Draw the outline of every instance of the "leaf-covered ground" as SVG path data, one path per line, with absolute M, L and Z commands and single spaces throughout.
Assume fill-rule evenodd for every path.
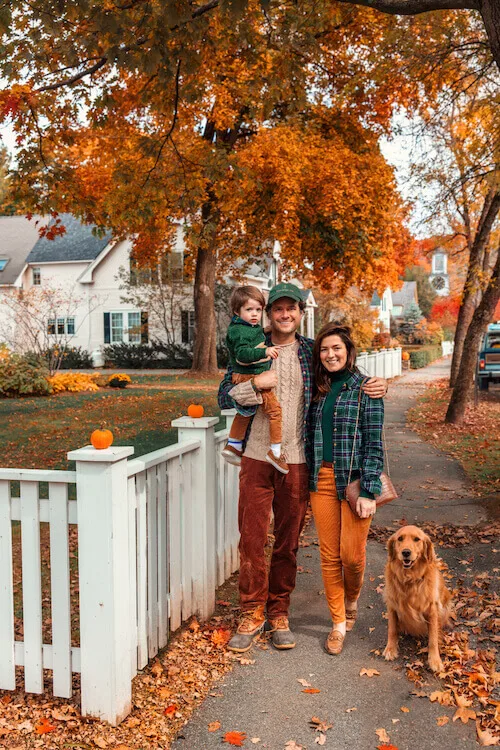
M 430 387 L 418 400 L 417 405 L 408 411 L 408 420 L 411 426 L 426 440 L 458 459 L 477 490 L 484 494 L 500 491 L 500 399 L 498 393 L 481 394 L 478 403 L 470 402 L 463 425 L 459 426 L 444 424 L 444 418 L 451 394 L 447 380 L 442 379 Z
M 103 423 L 113 431 L 116 445 L 134 445 L 136 457 L 175 442 L 177 431 L 169 426 L 172 420 L 186 413 L 188 404 L 195 402 L 204 406 L 206 415 L 218 414 L 217 391 L 219 380 L 194 381 L 188 377 L 176 376 L 148 376 L 132 375 L 133 384 L 125 389 L 103 388 L 94 393 L 62 393 L 47 397 L 0 400 L 0 466 L 7 468 L 47 468 L 65 469 L 70 467 L 65 455 L 68 451 L 87 445 L 92 431 Z

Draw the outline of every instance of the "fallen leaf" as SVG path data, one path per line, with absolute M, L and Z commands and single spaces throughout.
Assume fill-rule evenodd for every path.
M 196 618 L 194 617 L 189 624 L 189 630 L 194 633 L 197 633 L 200 629 L 200 624 Z
M 69 713 L 64 713 L 56 708 L 52 710 L 51 715 L 53 719 L 66 722 L 72 720 L 74 717 Z
M 226 644 L 229 640 L 231 635 L 231 631 L 229 629 L 221 628 L 213 631 L 211 638 L 211 641 L 216 645 L 222 646 Z
M 304 687 L 311 687 L 311 684 L 306 680 L 302 678 L 298 678 L 297 681 Z
M 489 729 L 483 730 L 481 729 L 480 722 L 476 719 L 476 727 L 479 744 L 482 746 L 496 746 L 500 744 L 500 735 L 493 735 Z
M 310 687 L 311 688 L 306 688 L 300 692 L 302 692 L 308 694 L 316 694 L 321 692 L 320 690 L 316 688 Z
M 28 732 L 32 732 L 33 730 L 33 724 L 28 720 L 25 721 L 17 725 L 16 729 L 19 730 L 24 730 Z
M 156 659 L 151 668 L 151 672 L 156 678 L 160 677 L 163 673 L 164 672 L 163 667 L 159 661 L 157 660 Z
M 106 741 L 102 737 L 98 737 L 93 740 L 95 745 L 103 750 L 108 746 Z
M 227 743 L 234 746 L 242 747 L 244 742 L 246 738 L 246 733 L 237 731 L 228 732 L 224 735 L 223 742 Z
M 221 725 L 220 721 L 215 721 L 208 724 L 208 731 L 210 732 L 214 732 L 220 729 Z
M 361 676 L 365 675 L 369 677 L 372 677 L 376 675 L 380 675 L 380 673 L 378 670 L 370 668 L 362 668 L 360 671 L 359 675 Z
M 251 665 L 255 664 L 256 659 L 251 659 L 243 657 L 238 660 L 240 664 L 245 665 Z
M 377 746 L 377 750 L 397 750 L 399 749 L 395 746 L 391 744 L 385 744 Z
M 476 720 L 476 712 L 466 707 L 461 707 L 458 708 L 453 717 L 453 722 L 459 719 L 464 723 L 468 723 L 469 719 Z
M 42 735 L 55 730 L 56 726 L 50 723 L 49 719 L 45 718 L 42 718 L 39 724 L 35 728 L 35 732 L 40 735 Z
M 170 689 L 166 687 L 160 687 L 158 691 L 158 695 L 161 700 L 165 700 L 171 697 L 172 693 Z
M 165 715 L 170 716 L 174 715 L 177 712 L 178 708 L 177 704 L 171 704 L 165 708 L 164 713 Z
M 252 738 L 249 740 L 254 744 L 256 744 L 260 742 L 261 741 L 260 738 L 256 737 Z
M 325 744 L 326 742 L 326 735 L 324 734 L 320 734 L 316 737 L 315 742 L 315 743 L 321 746 Z
M 442 705 L 446 705 L 449 706 L 453 705 L 453 697 L 450 691 L 435 691 L 429 695 L 429 700 L 432 702 L 436 702 L 436 701 Z
M 388 743 L 390 742 L 390 739 L 385 729 L 386 728 L 380 728 L 375 730 L 375 732 L 381 742 Z
M 410 712 L 410 710 L 409 708 L 405 706 L 401 706 L 400 709 L 401 712 L 406 713 Z
M 356 707 L 352 707 L 345 710 L 347 711 L 345 712 L 349 713 L 357 710 L 357 708 Z
M 217 605 L 225 607 L 231 606 L 231 603 L 228 601 L 221 600 L 217 600 L 216 603 Z
M 295 741 L 291 740 L 285 744 L 285 750 L 303 750 L 303 746 L 299 745 L 295 742 Z
M 436 720 L 437 725 L 439 726 L 443 726 L 449 722 L 449 717 L 445 715 L 438 717 Z

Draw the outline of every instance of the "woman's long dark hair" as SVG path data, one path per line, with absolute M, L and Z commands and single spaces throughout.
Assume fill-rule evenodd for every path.
M 331 384 L 330 379 L 330 375 L 322 363 L 320 357 L 320 352 L 323 340 L 327 337 L 335 335 L 339 337 L 345 344 L 347 351 L 346 369 L 353 373 L 357 369 L 355 364 L 357 354 L 356 347 L 352 338 L 351 330 L 348 326 L 344 326 L 334 322 L 327 322 L 321 329 L 317 335 L 313 349 L 313 367 L 315 382 L 314 400 L 318 400 L 322 396 L 327 394 L 330 390 Z

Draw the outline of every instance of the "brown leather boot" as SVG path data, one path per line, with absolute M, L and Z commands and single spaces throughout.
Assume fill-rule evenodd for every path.
M 265 622 L 264 609 L 264 605 L 260 605 L 253 610 L 243 612 L 236 632 L 229 641 L 227 648 L 231 651 L 241 653 L 248 651 L 251 647 L 254 638 L 262 632 Z

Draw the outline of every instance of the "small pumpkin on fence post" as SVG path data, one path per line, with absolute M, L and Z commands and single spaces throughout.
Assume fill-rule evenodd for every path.
M 95 449 L 100 450 L 106 449 L 112 445 L 114 437 L 112 432 L 108 429 L 102 427 L 93 431 L 90 437 L 91 444 Z
M 201 405 L 194 404 L 190 404 L 188 407 L 187 412 L 189 417 L 194 418 L 199 418 L 203 417 L 204 411 L 204 407 Z

